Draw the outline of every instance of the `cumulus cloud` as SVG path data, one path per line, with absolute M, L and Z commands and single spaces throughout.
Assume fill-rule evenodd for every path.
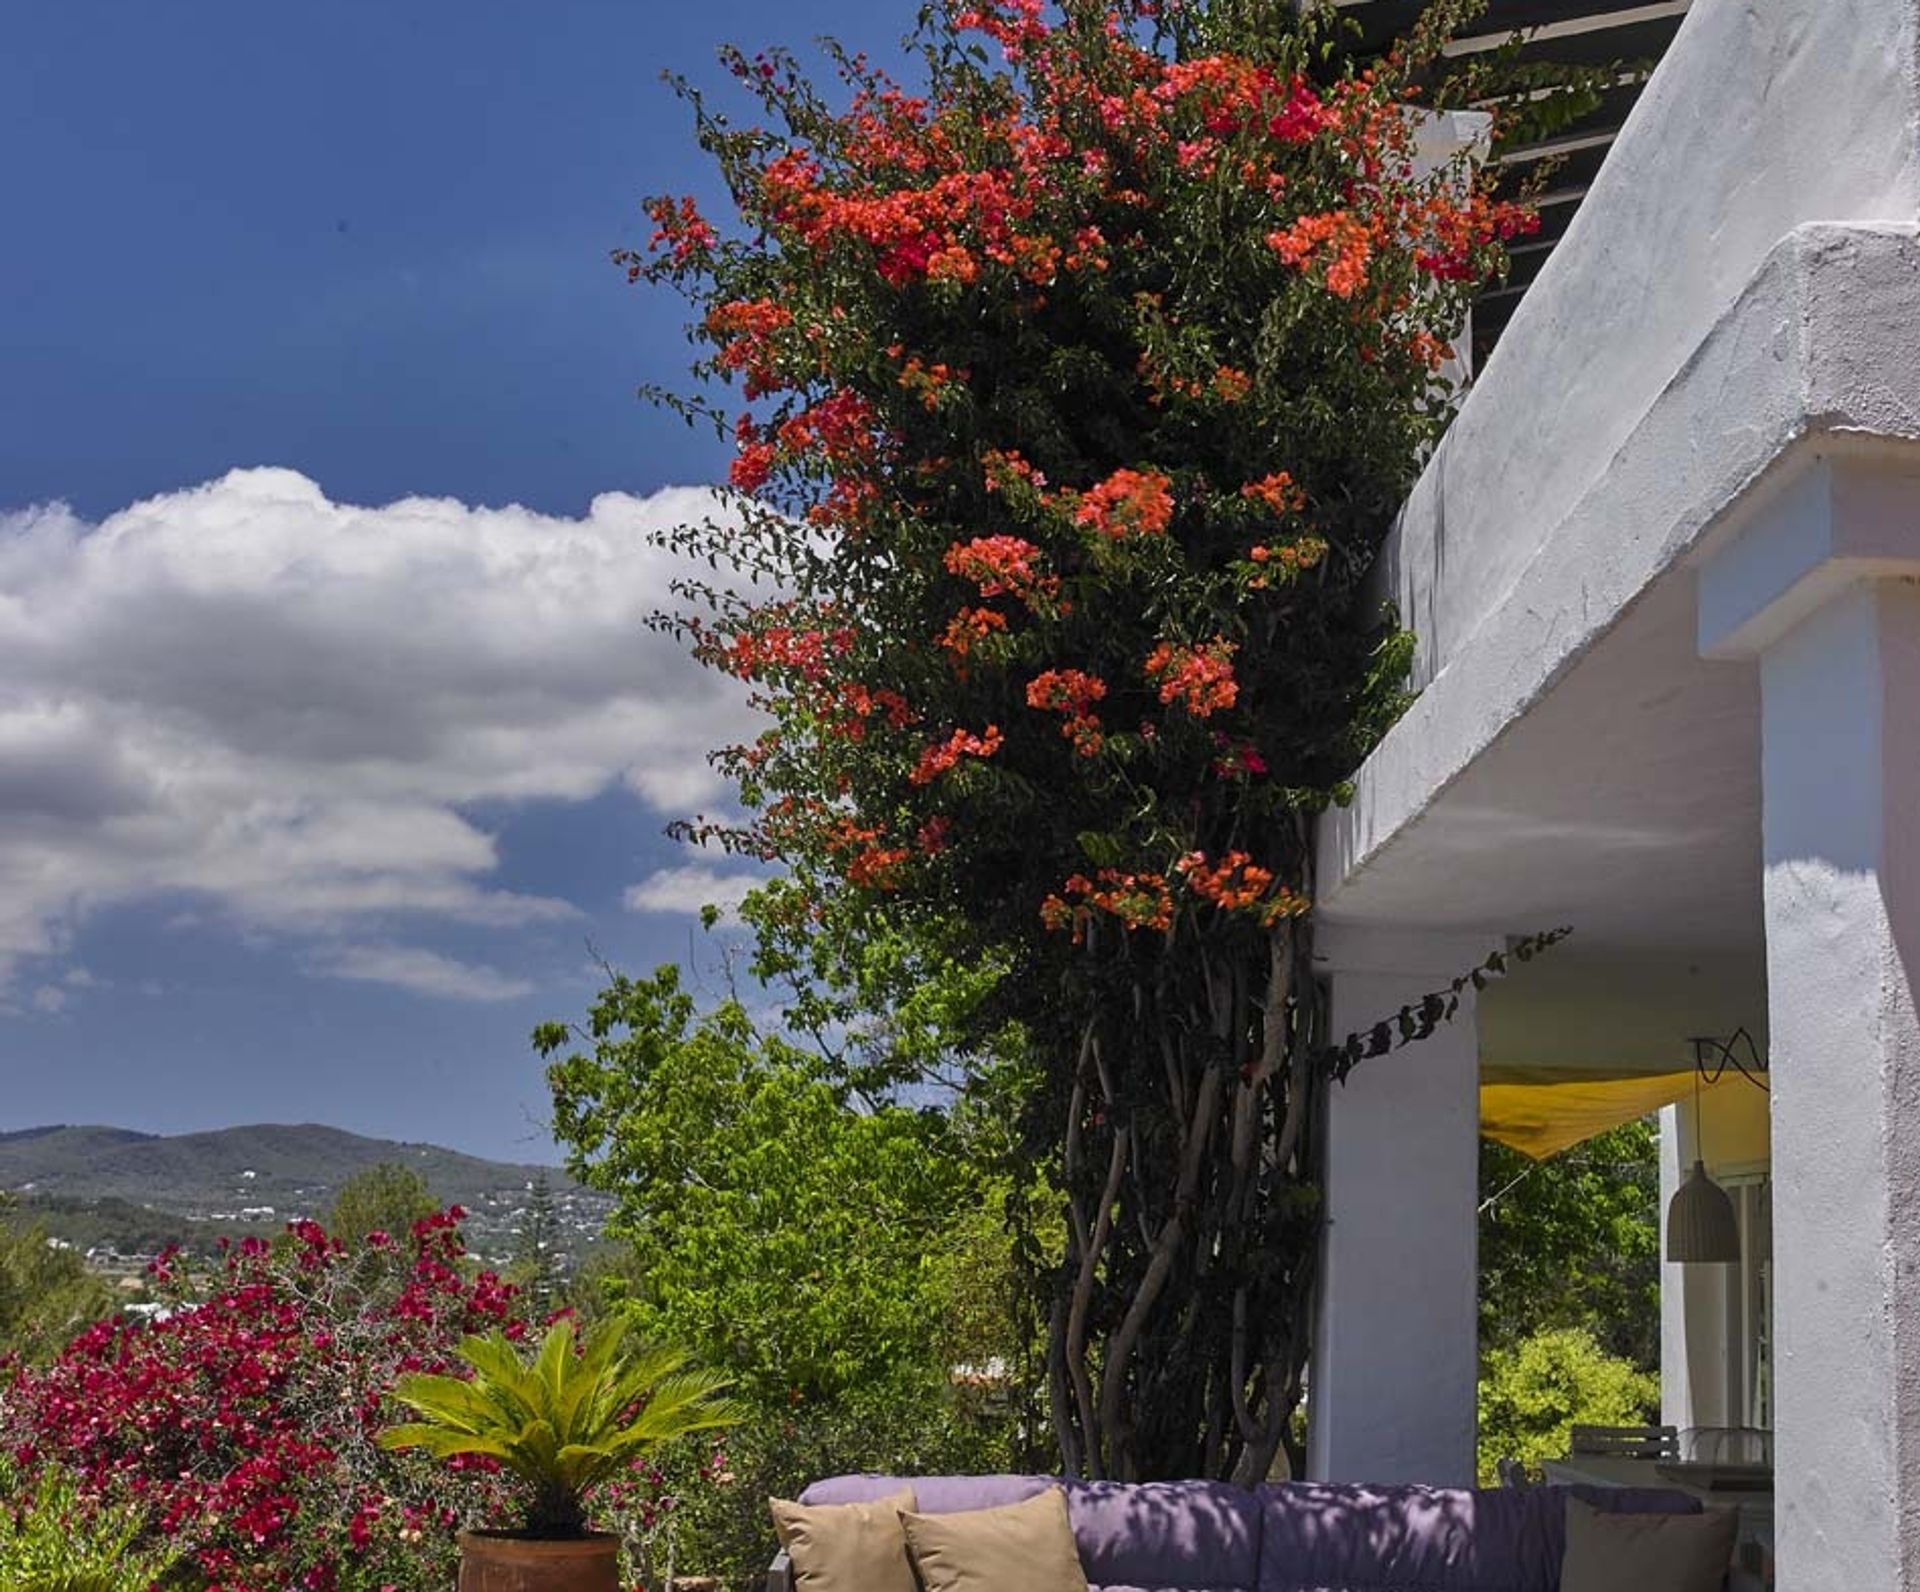
M 513 927 L 571 917 L 568 902 L 498 885 L 496 838 L 471 815 L 482 804 L 585 800 L 619 782 L 664 813 L 681 814 L 718 794 L 706 751 L 752 732 L 742 697 L 643 624 L 669 597 L 676 559 L 648 545 L 649 531 L 713 515 L 716 500 L 702 489 L 599 496 L 578 520 L 422 498 L 372 508 L 334 503 L 298 472 L 260 468 L 136 504 L 93 526 L 59 505 L 0 515 L 0 989 L 25 961 L 61 953 L 86 915 L 111 904 L 168 897 L 188 913 L 304 944 L 311 967 L 470 997 L 484 971 L 406 960 L 395 941 L 434 921 Z
M 389 984 L 417 993 L 449 999 L 486 1002 L 514 999 L 531 993 L 535 987 L 530 981 L 506 975 L 490 967 L 465 963 L 420 947 L 373 944 L 338 947 L 315 964 L 315 970 L 327 977 Z
M 763 881 L 756 875 L 723 871 L 697 864 L 659 870 L 624 891 L 623 902 L 629 911 L 693 915 L 712 904 L 728 915 L 735 914 L 748 892 Z

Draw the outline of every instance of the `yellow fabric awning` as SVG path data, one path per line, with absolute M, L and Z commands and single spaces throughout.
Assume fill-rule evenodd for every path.
M 1546 1068 L 1502 1068 L 1483 1072 L 1480 1094 L 1481 1133 L 1536 1160 L 1544 1160 L 1594 1136 L 1643 1117 L 1690 1094 L 1695 1085 L 1692 1072 L 1606 1076 Z M 1711 1088 L 1726 1088 L 1726 1080 Z

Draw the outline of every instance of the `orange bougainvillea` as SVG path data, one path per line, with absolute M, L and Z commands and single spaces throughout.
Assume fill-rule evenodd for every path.
M 1062 713 L 1061 733 L 1082 757 L 1097 756 L 1104 744 L 1104 737 L 1094 708 L 1107 694 L 1106 684 L 1097 677 L 1080 670 L 1056 669 L 1046 671 L 1032 680 L 1027 687 L 1026 700 L 1029 707 Z
M 1305 927 L 1313 825 L 1396 710 L 1407 646 L 1370 593 L 1375 554 L 1454 401 L 1439 373 L 1473 296 L 1530 221 L 1462 158 L 1434 163 L 1421 143 L 1423 107 L 1446 88 L 1445 25 L 1469 0 L 1436 0 L 1400 48 L 1363 60 L 1339 8 L 1149 0 L 930 0 L 910 83 L 850 50 L 832 56 L 837 83 L 810 84 L 787 54 L 727 55 L 741 104 L 694 95 L 697 131 L 736 213 L 724 227 L 678 195 L 649 203 L 651 239 L 620 264 L 693 298 L 698 387 L 677 409 L 732 442 L 728 489 L 703 522 L 666 536 L 686 611 L 662 621 L 744 691 L 766 722 L 717 759 L 744 817 L 690 821 L 682 833 L 783 869 L 746 908 L 764 967 L 800 988 L 790 1032 L 878 1035 L 832 1063 L 883 1095 L 935 1054 L 956 1067 L 1013 1047 L 1038 1083 L 1008 1135 L 1070 1202 L 1069 1257 L 1038 1283 L 1081 1337 L 1052 1345 L 1062 1459 L 1076 1473 L 1267 1476 L 1291 1431 L 1315 1247 L 1312 1132 L 1280 1135 L 1317 1104 L 1291 1095 L 1321 1031 Z M 899 1013 L 932 1011 L 952 1030 L 894 1042 Z M 1202 1172 L 1183 1184 L 1169 1160 L 1191 1142 Z M 1184 1294 L 1146 1297 L 1167 1276 Z
M 1157 472 L 1120 468 L 1079 497 L 1073 515 L 1074 524 L 1116 541 L 1136 536 L 1156 536 L 1166 532 L 1175 511 L 1168 477 Z
M 1203 719 L 1235 706 L 1240 691 L 1232 669 L 1236 645 L 1217 636 L 1209 642 L 1189 645 L 1160 642 L 1148 656 L 1144 667 L 1147 678 L 1158 683 L 1161 703 L 1182 705 L 1194 718 Z

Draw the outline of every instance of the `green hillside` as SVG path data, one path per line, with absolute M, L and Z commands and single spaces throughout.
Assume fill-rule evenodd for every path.
M 85 1247 L 108 1242 L 125 1251 L 147 1251 L 152 1233 L 179 1225 L 177 1240 L 199 1248 L 209 1234 L 270 1231 L 297 1217 L 323 1215 L 346 1180 L 379 1164 L 399 1164 L 416 1172 L 439 1201 L 469 1208 L 469 1243 L 482 1254 L 507 1254 L 530 1182 L 543 1170 L 549 1178 L 569 1248 L 582 1249 L 597 1236 L 608 1206 L 603 1197 L 587 1192 L 552 1167 L 491 1161 L 430 1144 L 370 1138 L 323 1125 L 260 1124 L 165 1137 L 102 1125 L 58 1125 L 0 1133 L 0 1187 L 44 1215 L 49 1230 Z

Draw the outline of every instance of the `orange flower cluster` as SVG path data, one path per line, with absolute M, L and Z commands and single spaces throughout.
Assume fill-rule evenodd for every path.
M 1235 849 L 1224 854 L 1217 863 L 1209 864 L 1203 851 L 1188 852 L 1174 866 L 1195 896 L 1226 911 L 1253 913 L 1267 927 L 1287 916 L 1298 916 L 1309 910 L 1309 902 L 1285 885 L 1277 885 L 1273 871 L 1252 862 L 1248 853 Z
M 697 655 L 743 680 L 762 680 L 777 674 L 790 674 L 814 686 L 828 679 L 833 659 L 845 656 L 854 646 L 854 631 L 846 626 L 831 629 L 774 624 L 755 630 L 742 631 L 727 639 L 703 630 L 696 632 Z
M 1256 545 L 1250 549 L 1249 556 L 1252 562 L 1265 567 L 1246 582 L 1248 590 L 1265 590 L 1315 566 L 1327 555 L 1329 545 L 1320 537 L 1306 536 L 1293 543 L 1274 546 Z
M 1273 472 L 1257 481 L 1244 484 L 1240 489 L 1241 497 L 1261 503 L 1277 515 L 1299 512 L 1305 505 L 1305 493 L 1296 485 L 1288 471 Z
M 948 624 L 937 643 L 960 663 L 968 659 L 979 642 L 991 634 L 1005 632 L 1008 627 L 1007 618 L 993 609 L 970 607 L 961 609 Z
M 1186 98 L 1197 104 L 1210 141 L 1229 139 L 1255 129 L 1281 143 L 1305 143 L 1338 122 L 1338 113 L 1326 105 L 1305 79 L 1297 75 L 1283 82 L 1273 70 L 1236 56 L 1215 55 L 1168 63 L 1153 96 L 1166 104 Z
M 827 852 L 846 857 L 845 872 L 848 882 L 858 887 L 890 890 L 898 888 L 901 872 L 912 859 L 912 853 L 906 847 L 886 844 L 881 829 L 862 825 L 850 817 L 842 817 L 831 826 L 822 840 Z
M 1091 913 L 1098 910 L 1117 918 L 1129 931 L 1143 929 L 1166 931 L 1173 924 L 1174 900 L 1165 876 L 1157 873 L 1130 873 L 1103 867 L 1092 881 L 1076 873 L 1062 885 L 1066 895 L 1048 894 L 1040 909 L 1043 925 L 1053 932 L 1071 928 L 1074 944 L 1082 943 Z
M 1107 695 L 1107 684 L 1097 676 L 1075 669 L 1053 669 L 1036 676 L 1029 684 L 1026 695 L 1027 706 L 1037 710 L 1061 712 L 1064 716 L 1061 734 L 1072 743 L 1077 754 L 1084 757 L 1096 757 L 1105 743 L 1100 721 L 1092 709 Z
M 830 718 L 836 729 L 849 740 L 864 740 L 868 721 L 883 715 L 889 727 L 898 730 L 908 728 L 919 718 L 901 693 L 885 688 L 872 688 L 858 682 L 849 682 L 841 688 L 839 703 L 840 712 Z
M 1001 534 L 952 545 L 944 556 L 944 566 L 950 573 L 976 583 L 983 599 L 1010 594 L 1036 610 L 1059 593 L 1060 578 L 1041 569 L 1042 551 L 1034 544 L 1016 536 Z
M 998 727 L 990 724 L 981 736 L 964 730 L 955 730 L 946 741 L 927 746 L 909 775 L 910 781 L 916 785 L 926 785 L 956 765 L 964 755 L 985 759 L 997 753 L 1003 743 L 1003 736 Z
M 1173 511 L 1170 477 L 1154 472 L 1121 468 L 1078 498 L 1074 516 L 1075 524 L 1114 540 L 1163 534 L 1171 523 Z
M 694 198 L 656 197 L 645 202 L 644 213 L 656 225 L 648 244 L 649 252 L 668 251 L 675 264 L 686 264 L 707 253 L 719 241 L 716 229 L 701 216 Z M 629 280 L 636 280 L 645 267 L 631 256 L 621 256 L 628 267 Z
M 1210 642 L 1193 645 L 1160 643 L 1149 656 L 1144 667 L 1147 678 L 1160 683 L 1160 700 L 1168 705 L 1179 701 L 1194 718 L 1205 719 L 1215 712 L 1231 708 L 1237 700 L 1238 688 L 1231 665 L 1237 646 L 1218 636 Z
M 1016 451 L 990 450 L 981 456 L 986 488 L 990 492 L 1004 493 L 1017 486 L 1026 485 L 1038 491 L 1044 490 L 1047 484 L 1046 477 Z
M 1159 369 L 1149 354 L 1142 353 L 1138 362 L 1139 371 L 1150 390 L 1149 401 L 1157 407 L 1163 404 L 1169 394 L 1192 399 L 1210 398 L 1225 405 L 1243 402 L 1252 392 L 1253 380 L 1245 371 L 1223 363 L 1207 380 L 1193 379 Z
M 706 318 L 706 330 L 717 338 L 726 338 L 714 359 L 721 370 L 743 375 L 745 396 L 750 400 L 777 390 L 783 383 L 775 363 L 776 353 L 771 340 L 793 323 L 792 312 L 764 297 L 756 300 L 737 300 L 716 306 Z
M 957 382 L 964 382 L 967 378 L 967 371 L 954 372 L 945 362 L 926 365 L 916 356 L 907 359 L 897 382 L 902 388 L 917 394 L 924 408 L 930 412 L 937 410 L 946 391 Z
M 1350 300 L 1366 285 L 1369 267 L 1377 247 L 1381 244 L 1384 222 L 1377 217 L 1369 221 L 1344 208 L 1336 211 L 1303 216 L 1289 227 L 1269 234 L 1267 242 L 1284 263 L 1304 270 L 1321 264 L 1323 281 L 1329 293 Z

